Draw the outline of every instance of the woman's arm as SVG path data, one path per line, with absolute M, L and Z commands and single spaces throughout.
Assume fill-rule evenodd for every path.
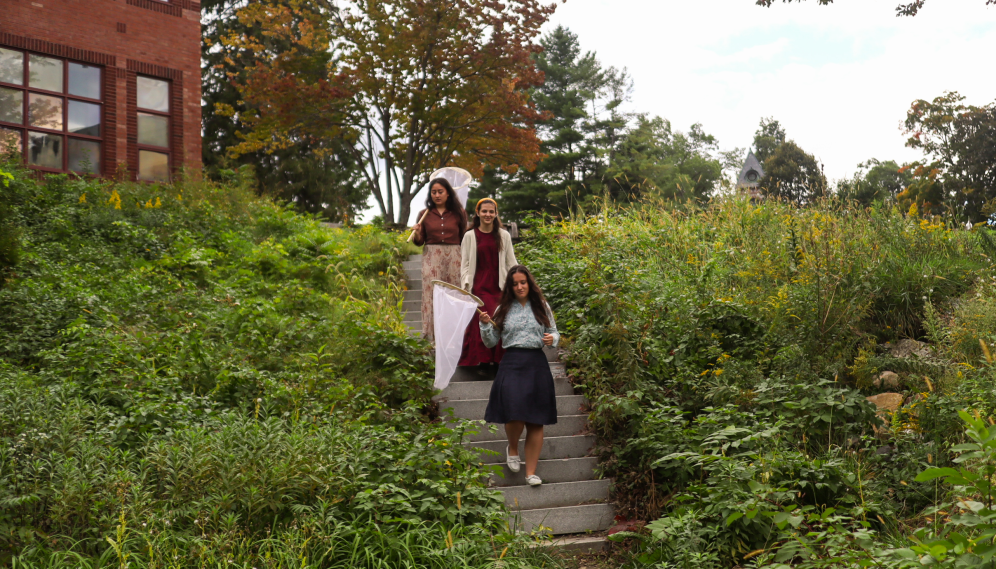
M 491 348 L 495 347 L 500 339 L 500 335 L 496 327 L 491 322 L 489 318 L 486 324 L 482 318 L 479 323 L 482 341 L 487 348 Z
M 425 239 L 424 227 L 421 223 L 417 223 L 415 227 L 419 227 L 418 228 L 413 239 L 413 243 L 417 246 L 423 246 Z M 416 219 L 422 219 L 423 214 L 427 210 L 423 209 L 417 215 Z
M 473 232 L 469 231 L 464 236 L 461 243 L 460 287 L 469 292 L 470 292 L 473 284 L 473 272 L 476 271 L 476 261 L 474 258 L 476 251 L 476 239 Z
M 507 239 L 504 249 L 504 253 L 506 257 L 506 266 L 509 268 L 518 265 L 515 255 L 511 237 L 509 231 L 504 230 L 502 236 L 503 240 Z
M 552 346 L 555 347 L 559 345 L 560 335 L 558 330 L 556 324 L 553 313 L 548 304 L 546 307 L 547 313 L 550 323 L 550 327 L 544 327 L 544 334 L 549 334 L 553 336 L 553 341 Z

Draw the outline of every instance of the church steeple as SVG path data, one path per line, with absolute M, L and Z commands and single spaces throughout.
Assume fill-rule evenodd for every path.
M 757 159 L 751 149 L 745 161 L 738 179 L 737 188 L 756 189 L 759 185 L 759 181 L 764 175 L 763 167 Z

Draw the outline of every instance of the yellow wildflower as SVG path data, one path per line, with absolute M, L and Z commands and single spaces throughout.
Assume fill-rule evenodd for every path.
M 78 203 L 83 204 L 83 203 L 87 203 L 86 200 L 86 193 L 83 193 L 79 198 Z

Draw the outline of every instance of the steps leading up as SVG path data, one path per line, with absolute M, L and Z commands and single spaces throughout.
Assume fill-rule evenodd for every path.
M 545 426 L 544 433 L 544 437 L 563 437 L 583 434 L 587 424 L 587 415 L 569 415 L 558 417 L 558 423 L 554 425 Z M 478 433 L 468 433 L 465 440 L 469 442 L 506 441 L 506 436 L 502 428 L 498 428 L 497 431 L 492 433 L 490 427 L 496 425 L 488 425 L 481 421 L 482 425 L 478 429 Z M 453 422 L 448 425 L 454 426 Z
M 536 488 L 525 484 L 525 467 L 513 474 L 505 464 L 507 440 L 501 424 L 493 434 L 483 420 L 494 377 L 495 369 L 458 368 L 448 387 L 435 397 L 441 416 L 478 421 L 477 432 L 465 435 L 464 447 L 479 450 L 482 463 L 500 466 L 500 471 L 490 476 L 489 483 L 503 495 L 517 529 L 529 532 L 540 530 L 560 537 L 552 542 L 540 544 L 573 553 L 601 551 L 606 544 L 604 537 L 589 534 L 607 530 L 614 523 L 615 509 L 608 501 L 612 481 L 596 478 L 597 459 L 589 455 L 596 438 L 585 434 L 587 426 L 586 399 L 576 394 L 555 348 L 546 348 L 545 352 L 554 378 L 557 401 L 558 423 L 544 428 L 544 444 L 536 472 L 545 482 Z M 421 331 L 421 303 L 422 297 L 421 256 L 413 256 L 404 264 L 408 288 L 404 297 L 405 322 L 416 334 Z M 519 441 L 520 456 L 524 456 L 524 439 Z M 588 534 L 575 537 L 569 534 Z
M 524 485 L 505 487 L 501 489 L 507 503 L 514 511 L 556 508 L 591 503 L 603 503 L 608 500 L 611 480 L 587 480 L 581 481 L 558 483 L 547 483 L 534 487 Z
M 600 504 L 582 505 L 554 508 L 512 511 L 516 522 L 516 527 L 523 531 L 530 532 L 539 530 L 540 526 L 547 528 L 542 531 L 553 535 L 578 534 L 606 530 L 613 526 L 615 514 L 614 507 L 610 504 Z
M 468 419 L 483 419 L 489 399 L 475 399 L 473 400 L 453 400 L 439 403 L 439 414 L 446 417 L 447 409 L 452 409 L 454 417 Z M 583 396 L 575 395 L 556 396 L 557 411 L 558 415 L 573 415 L 582 413 L 585 400 Z

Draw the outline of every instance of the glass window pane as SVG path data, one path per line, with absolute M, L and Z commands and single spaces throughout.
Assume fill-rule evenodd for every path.
M 23 91 L 12 89 L 0 88 L 0 121 L 23 124 Z
M 11 84 L 22 85 L 24 76 L 23 61 L 24 57 L 22 52 L 18 51 L 0 48 L 0 82 L 13 83 Z
M 166 81 L 139 76 L 137 79 L 137 105 L 139 108 L 164 112 L 169 112 L 169 83 Z
M 10 152 L 15 152 L 20 154 L 22 148 L 21 145 L 21 131 L 0 127 L 0 155 Z
M 35 88 L 59 92 L 63 92 L 63 64 L 62 60 L 29 54 L 29 86 Z
M 68 132 L 94 136 L 100 136 L 101 113 L 101 107 L 100 105 L 70 100 L 68 103 Z
M 36 127 L 57 130 L 62 130 L 63 122 L 63 99 L 58 97 L 29 93 L 29 124 Z
M 70 138 L 68 141 L 68 170 L 81 173 L 95 173 L 99 172 L 100 157 L 100 142 L 85 140 Z
M 68 92 L 73 95 L 95 99 L 101 99 L 101 69 L 98 67 L 69 62 L 69 85 Z
M 30 164 L 58 170 L 63 168 L 62 160 L 63 154 L 63 136 L 42 133 L 30 132 L 28 154 Z
M 139 166 L 138 179 L 150 181 L 168 181 L 169 173 L 168 154 L 141 150 L 139 153 Z
M 138 113 L 138 143 L 156 146 L 168 147 L 168 118 L 160 116 Z

